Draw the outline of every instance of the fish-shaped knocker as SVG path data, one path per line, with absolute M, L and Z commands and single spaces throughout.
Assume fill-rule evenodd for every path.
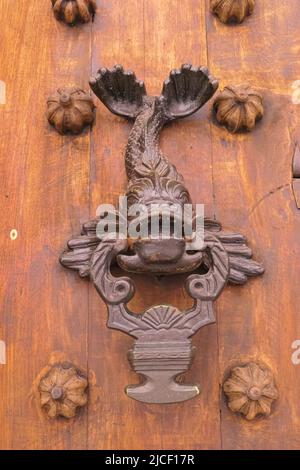
M 192 214 L 190 224 L 183 223 L 182 213 L 191 202 L 190 196 L 182 177 L 159 149 L 159 134 L 166 123 L 195 113 L 212 97 L 218 87 L 218 82 L 210 74 L 206 67 L 183 66 L 178 70 L 173 70 L 165 82 L 160 96 L 148 96 L 143 82 L 137 80 L 133 72 L 124 70 L 122 66 L 115 66 L 111 71 L 103 67 L 90 82 L 90 86 L 97 96 L 112 113 L 134 121 L 125 153 L 125 162 L 128 181 L 126 223 L 149 228 L 149 235 L 131 236 L 129 228 L 123 237 L 118 232 L 124 221 L 124 215 L 116 214 L 117 225 L 115 233 L 107 233 L 99 238 L 98 229 L 102 219 L 98 218 L 83 225 L 82 236 L 68 241 L 68 250 L 63 253 L 60 259 L 63 266 L 77 270 L 82 277 L 90 276 L 97 290 L 108 307 L 108 326 L 122 331 L 134 337 L 135 342 L 128 356 L 133 369 L 145 379 L 140 384 L 127 386 L 126 392 L 129 397 L 147 403 L 169 403 L 187 400 L 199 394 L 199 385 L 178 383 L 175 378 L 190 367 L 195 350 L 190 339 L 200 328 L 214 322 L 213 302 L 220 294 L 227 283 L 245 284 L 250 276 L 256 276 L 264 272 L 262 265 L 252 260 L 252 254 L 243 235 L 223 232 L 220 224 L 214 220 L 204 219 L 202 243 L 194 243 L 198 233 L 197 214 Z M 109 268 L 115 263 L 128 273 L 149 273 L 156 275 L 174 275 L 187 272 L 185 287 L 187 292 L 195 301 L 191 309 L 183 312 L 171 305 L 159 305 L 153 306 L 141 314 L 132 313 L 127 305 L 134 294 L 134 282 L 128 277 L 114 277 Z M 163 231 L 163 221 L 165 216 L 169 218 L 169 237 Z M 137 215 L 133 209 L 142 205 L 143 211 Z M 157 225 L 152 223 L 156 216 Z

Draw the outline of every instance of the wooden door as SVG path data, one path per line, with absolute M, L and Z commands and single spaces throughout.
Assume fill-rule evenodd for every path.
M 293 97 L 300 77 L 300 25 L 298 0 L 257 0 L 254 14 L 239 26 L 226 26 L 210 14 L 208 0 L 99 0 L 95 22 L 71 28 L 53 18 L 50 1 L 3 0 L 0 4 L 1 46 L 0 80 L 6 84 L 6 98 L 0 105 L 1 131 L 0 147 L 1 169 L 1 299 L 0 322 L 1 357 L 0 372 L 0 449 L 297 449 L 300 445 L 300 368 L 292 358 L 292 345 L 300 336 L 299 291 L 300 265 L 300 218 L 292 188 L 292 159 L 299 132 L 299 106 Z M 120 62 L 147 83 L 148 92 L 157 94 L 170 70 L 184 63 L 207 66 L 220 81 L 220 86 L 248 81 L 262 90 L 265 102 L 265 116 L 252 133 L 232 135 L 212 121 L 210 103 L 194 116 L 169 126 L 162 134 L 162 148 L 183 175 L 194 201 L 205 204 L 206 215 L 216 217 L 226 228 L 246 235 L 256 258 L 264 263 L 266 272 L 243 287 L 228 287 L 217 302 L 217 323 L 201 330 L 194 339 L 198 354 L 187 377 L 201 384 L 202 392 L 199 397 L 181 404 L 151 405 L 132 401 L 124 394 L 124 385 L 137 382 L 137 376 L 130 370 L 126 355 L 133 341 L 121 333 L 106 328 L 106 307 L 91 284 L 61 267 L 58 260 L 67 240 L 80 232 L 82 223 L 94 217 L 100 202 L 115 203 L 125 189 L 124 149 L 131 125 L 112 115 L 98 101 L 96 125 L 77 137 L 61 136 L 48 125 L 45 115 L 46 98 L 60 86 L 77 85 L 87 90 L 89 77 L 101 66 L 110 66 Z M 61 359 L 72 361 L 89 374 L 89 405 L 72 420 L 50 420 L 41 412 L 34 389 L 39 372 L 49 363 Z M 228 410 L 221 385 L 231 366 L 252 360 L 265 362 L 274 374 L 279 394 L 270 417 L 249 422 Z M 131 308 L 138 311 L 155 303 L 167 302 L 180 307 L 188 305 L 181 278 L 156 280 L 137 278 L 138 291 Z

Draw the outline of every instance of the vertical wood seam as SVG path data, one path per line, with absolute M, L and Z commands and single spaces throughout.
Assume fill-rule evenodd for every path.
M 218 379 L 219 403 L 219 431 L 220 447 L 223 451 L 222 426 L 222 415 L 221 402 L 222 396 L 220 390 L 221 390 L 220 383 L 221 383 L 220 376 L 220 341 L 219 336 L 220 336 L 218 320 L 218 307 L 216 304 L 215 308 L 216 312 L 217 348 L 217 363 L 218 371 L 217 375 Z M 210 140 L 211 168 L 212 201 L 213 219 L 216 220 L 216 196 L 215 192 L 214 169 L 214 163 L 212 129 L 211 114 L 209 117 Z M 207 26 L 208 16 L 210 13 L 210 7 L 207 2 L 210 0 L 205 1 L 205 20 L 206 42 L 206 50 L 207 66 L 211 73 L 214 72 L 210 70 L 209 49 L 209 40 L 207 32 Z
M 88 282 L 87 293 L 87 318 L 86 341 L 86 351 L 87 373 L 88 381 L 90 378 L 89 362 L 90 356 L 90 349 L 89 345 L 90 335 L 90 315 L 91 317 L 90 308 L 90 292 L 91 286 Z M 90 221 L 91 219 L 91 170 L 93 149 L 92 144 L 92 136 L 93 128 L 91 125 L 89 135 L 89 164 L 88 187 L 88 215 Z M 92 52 L 93 44 L 93 31 L 94 19 L 90 24 L 90 49 L 89 53 L 90 55 L 90 68 L 89 73 L 92 77 L 93 69 L 93 56 Z M 89 448 L 89 414 L 90 400 L 88 400 L 86 411 L 86 450 L 90 449 Z M 90 390 L 87 392 L 90 393 Z

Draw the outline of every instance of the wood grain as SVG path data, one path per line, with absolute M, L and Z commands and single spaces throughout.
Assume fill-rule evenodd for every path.
M 293 197 L 291 168 L 295 142 L 300 140 L 299 106 L 292 104 L 292 82 L 300 79 L 299 0 L 258 0 L 253 15 L 237 26 L 224 25 L 209 13 L 209 1 L 183 0 L 99 0 L 95 22 L 70 28 L 54 19 L 50 3 L 36 2 L 3 0 L 0 4 L 1 79 L 7 83 L 7 103 L 0 106 L 1 250 L 1 286 L 0 337 L 7 345 L 7 365 L 0 364 L 0 391 L 1 449 L 221 449 L 295 449 L 300 447 L 300 406 L 298 398 L 300 371 L 291 361 L 291 343 L 300 337 L 299 309 L 300 297 L 297 281 L 300 275 L 299 214 Z M 220 80 L 221 86 L 248 81 L 263 92 L 266 115 L 251 134 L 230 135 L 211 120 L 211 104 L 194 116 L 166 127 L 162 136 L 162 148 L 184 177 L 194 202 L 205 203 L 206 215 L 215 216 L 230 230 L 238 230 L 246 235 L 257 259 L 266 265 L 266 274 L 242 287 L 228 287 L 218 302 L 218 323 L 202 330 L 194 339 L 198 352 L 190 374 L 203 388 L 198 398 L 180 405 L 147 405 L 131 401 L 124 393 L 125 384 L 137 382 L 137 376 L 130 371 L 126 355 L 133 341 L 122 334 L 106 328 L 106 307 L 90 284 L 58 265 L 58 258 L 68 239 L 78 234 L 82 223 L 93 217 L 99 203 L 116 203 L 126 186 L 123 154 L 131 124 L 111 115 L 98 101 L 96 124 L 91 135 L 88 129 L 79 137 L 61 137 L 48 125 L 45 115 L 47 96 L 61 86 L 79 86 L 88 90 L 88 77 L 100 67 L 121 63 L 145 80 L 148 92 L 158 94 L 170 70 L 187 62 L 206 65 Z M 46 365 L 64 358 L 89 371 L 90 382 L 89 407 L 71 422 L 47 420 L 39 410 L 32 390 L 39 374 Z M 229 411 L 219 389 L 231 366 L 253 360 L 263 362 L 273 370 L 280 395 L 270 418 L 249 423 Z M 138 293 L 131 306 L 137 312 L 154 304 L 168 302 L 180 308 L 188 306 L 181 278 L 160 280 L 140 277 L 137 281 Z M 17 239 L 10 239 L 11 229 L 17 230 Z
M 299 20 L 295 18 L 298 1 L 274 1 L 270 10 L 270 1 L 257 2 L 257 11 L 242 25 L 232 29 L 222 25 L 212 17 L 208 21 L 208 45 L 210 68 L 222 77 L 222 84 L 239 83 L 249 79 L 253 85 L 264 89 L 265 116 L 252 133 L 232 137 L 223 129 L 212 126 L 214 174 L 214 190 L 217 216 L 227 227 L 239 229 L 247 236 L 256 258 L 264 263 L 266 270 L 265 275 L 252 281 L 242 288 L 229 287 L 219 301 L 219 343 L 220 383 L 227 375 L 230 367 L 253 359 L 261 361 L 270 367 L 275 375 L 280 397 L 270 418 L 248 423 L 228 410 L 222 397 L 222 440 L 224 449 L 298 449 L 300 444 L 299 423 L 300 410 L 297 395 L 300 383 L 300 372 L 291 360 L 291 344 L 299 335 L 299 292 L 293 280 L 299 278 L 299 227 L 300 222 L 291 187 L 291 168 L 296 136 L 295 129 L 299 128 L 299 108 L 292 104 L 290 84 L 300 76 L 300 67 L 296 43 L 299 39 Z
M 78 232 L 81 220 L 87 219 L 90 145 L 89 131 L 79 137 L 60 137 L 49 125 L 45 116 L 47 96 L 59 86 L 77 85 L 85 88 L 90 72 L 90 26 L 71 29 L 55 21 L 51 9 L 51 4 L 45 9 L 45 2 L 28 2 L 19 0 L 13 5 L 10 0 L 1 2 L 0 15 L 3 20 L 1 77 L 7 84 L 7 104 L 1 108 L 1 206 L 3 210 L 1 220 L 1 310 L 0 314 L 1 338 L 7 343 L 7 365 L 0 367 L 1 422 L 5 423 L 0 438 L 0 447 L 12 449 L 43 449 L 86 448 L 86 414 L 71 422 L 49 421 L 39 414 L 35 400 L 31 396 L 31 386 L 38 373 L 48 362 L 51 356 L 63 352 L 71 360 L 85 368 L 87 364 L 86 346 L 88 301 L 86 285 L 59 266 L 58 255 L 70 233 Z M 16 229 L 19 235 L 15 241 L 10 239 L 10 229 Z

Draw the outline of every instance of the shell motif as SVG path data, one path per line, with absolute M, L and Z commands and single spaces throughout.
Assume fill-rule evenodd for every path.
M 93 19 L 97 7 L 96 0 L 51 0 L 53 8 L 54 15 L 58 20 L 63 21 L 70 25 L 74 25 L 76 23 L 87 23 Z
M 151 327 L 156 330 L 163 329 L 167 330 L 173 327 L 176 322 L 182 320 L 183 314 L 177 308 L 170 306 L 164 306 L 160 305 L 162 306 L 153 307 L 146 311 L 142 316 L 143 321 Z
M 71 418 L 75 416 L 77 408 L 85 406 L 87 402 L 87 396 L 86 389 L 88 385 L 87 380 L 76 367 L 68 363 L 54 365 L 49 371 L 46 376 L 41 379 L 38 389 L 39 389 L 41 406 L 50 418 L 55 418 L 59 416 L 67 418 Z
M 219 17 L 221 22 L 226 23 L 241 23 L 245 18 L 253 13 L 254 8 L 255 4 L 255 0 L 211 0 L 211 9 L 212 13 Z
M 48 98 L 47 103 L 47 117 L 50 124 L 54 126 L 59 133 L 64 134 L 70 133 L 75 134 L 79 134 L 83 130 L 85 126 L 90 125 L 94 122 L 95 116 L 94 111 L 95 107 L 91 97 L 89 94 L 79 88 L 68 88 L 57 90 L 56 94 Z
M 223 388 L 228 400 L 228 406 L 231 411 L 241 413 L 248 420 L 252 420 L 258 416 L 269 416 L 271 412 L 271 406 L 274 400 L 278 399 L 278 391 L 274 383 L 273 373 L 270 370 L 255 363 L 249 363 L 244 366 L 233 368 L 229 379 L 224 383 Z
M 216 118 L 219 123 L 226 126 L 230 132 L 234 133 L 236 132 L 245 130 L 250 131 L 254 128 L 257 121 L 263 117 L 264 112 L 262 95 L 258 91 L 247 84 L 242 84 L 240 85 L 234 85 L 225 87 L 223 91 L 219 95 L 214 102 L 214 109 L 216 114 Z

